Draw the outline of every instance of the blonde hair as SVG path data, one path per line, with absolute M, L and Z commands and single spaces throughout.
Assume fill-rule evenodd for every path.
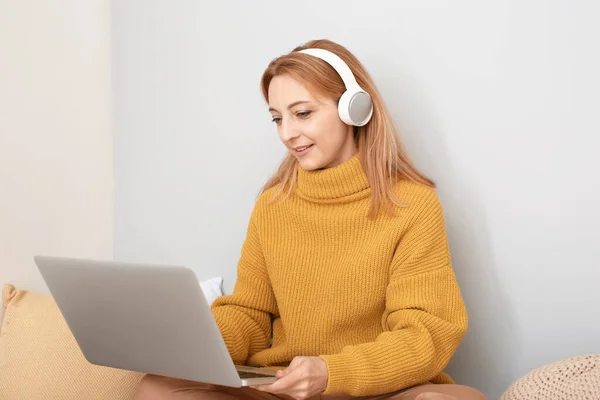
M 358 148 L 362 165 L 371 188 L 371 200 L 369 217 L 374 218 L 382 208 L 394 216 L 394 205 L 401 206 L 393 190 L 394 183 L 401 179 L 407 179 L 431 187 L 435 187 L 434 183 L 415 168 L 399 140 L 396 128 L 373 81 L 365 69 L 353 54 L 344 47 L 332 41 L 323 39 L 311 41 L 294 49 L 290 53 L 272 60 L 261 77 L 261 88 L 264 98 L 268 104 L 268 88 L 273 77 L 286 74 L 307 87 L 314 88 L 323 94 L 338 101 L 345 89 L 344 83 L 338 73 L 324 61 L 298 51 L 308 48 L 318 48 L 328 50 L 339 56 L 350 68 L 360 86 L 371 96 L 373 103 L 373 114 L 371 120 L 363 127 L 354 127 L 354 138 Z M 262 188 L 261 193 L 277 185 L 281 185 L 274 198 L 287 191 L 286 199 L 292 192 L 296 183 L 298 163 L 293 155 L 288 154 L 275 173 Z

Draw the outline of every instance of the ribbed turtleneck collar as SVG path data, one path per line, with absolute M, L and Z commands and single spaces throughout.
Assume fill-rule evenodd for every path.
M 297 190 L 301 196 L 317 200 L 333 200 L 345 198 L 349 196 L 357 196 L 370 194 L 370 186 L 366 175 L 362 167 L 359 153 L 356 153 L 353 157 L 339 165 L 332 168 L 310 171 L 305 170 L 298 164 Z

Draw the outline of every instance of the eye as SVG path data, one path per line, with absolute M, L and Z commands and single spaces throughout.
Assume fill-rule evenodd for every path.
M 307 118 L 311 113 L 311 111 L 300 111 L 296 113 L 296 116 L 300 118 Z
M 279 125 L 281 121 L 281 117 L 273 117 L 272 120 L 272 122 L 277 123 L 275 124 Z

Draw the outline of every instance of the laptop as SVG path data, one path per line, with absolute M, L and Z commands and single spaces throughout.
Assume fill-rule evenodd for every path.
M 196 276 L 191 269 L 181 266 L 166 266 L 55 257 L 36 256 L 34 260 L 84 356 L 92 364 L 225 386 L 239 387 L 275 382 L 275 370 L 234 365 Z

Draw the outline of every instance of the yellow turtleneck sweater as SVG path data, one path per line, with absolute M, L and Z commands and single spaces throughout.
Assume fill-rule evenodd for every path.
M 296 356 L 320 356 L 328 366 L 328 384 L 324 394 L 343 393 L 359 396 L 387 393 L 426 382 L 451 383 L 451 379 L 442 372 L 459 344 L 467 328 L 467 314 L 451 265 L 442 209 L 437 196 L 432 189 L 407 181 L 400 181 L 395 187 L 398 197 L 406 207 L 398 208 L 396 217 L 381 212 L 377 219 L 368 219 L 370 188 L 358 154 L 335 168 L 307 172 L 299 166 L 297 186 L 291 198 L 269 201 L 277 187 L 263 193 L 256 203 L 250 219 L 238 266 L 238 275 L 233 294 L 218 298 L 212 305 L 213 314 L 235 363 L 256 366 L 285 366 Z

